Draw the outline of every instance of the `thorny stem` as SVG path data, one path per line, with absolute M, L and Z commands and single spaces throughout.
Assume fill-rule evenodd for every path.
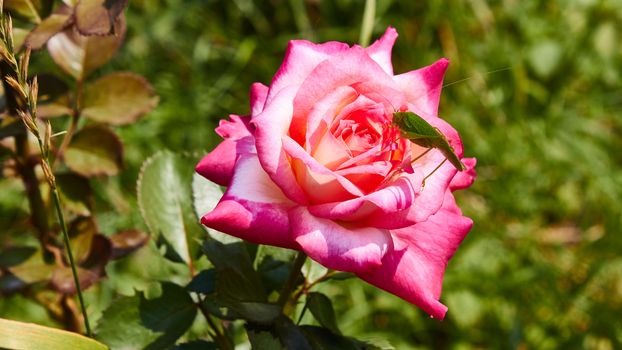
M 288 278 L 285 283 L 279 294 L 277 304 L 281 306 L 282 310 L 285 312 L 287 308 L 289 299 L 290 301 L 290 295 L 294 289 L 297 281 L 301 273 L 301 269 L 304 264 L 306 259 L 306 254 L 300 250 L 296 256 L 289 274 Z

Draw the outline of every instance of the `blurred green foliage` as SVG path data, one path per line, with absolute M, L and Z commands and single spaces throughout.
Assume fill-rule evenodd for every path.
M 563 348 L 616 349 L 622 347 L 622 238 L 619 233 L 622 226 L 622 137 L 622 45 L 622 0 L 500 1 L 468 0 L 422 2 L 379 0 L 373 34 L 377 38 L 391 24 L 400 34 L 392 56 L 396 73 L 403 72 L 432 63 L 441 56 L 451 60 L 441 101 L 441 114 L 462 134 L 466 155 L 478 158 L 478 179 L 470 189 L 456 194 L 461 208 L 476 224 L 447 269 L 442 300 L 450 308 L 443 322 L 430 319 L 422 310 L 355 279 L 321 285 L 320 290 L 332 298 L 341 332 L 361 338 L 386 338 L 396 349 Z M 129 70 L 147 77 L 160 97 L 160 106 L 138 123 L 117 130 L 125 143 L 126 171 L 94 189 L 100 206 L 98 224 L 105 233 L 138 225 L 141 220 L 132 195 L 140 165 L 145 158 L 161 149 L 205 153 L 220 141 L 213 128 L 230 113 L 248 113 L 248 87 L 257 80 L 267 85 L 282 60 L 288 39 L 301 38 L 319 41 L 335 40 L 354 43 L 358 40 L 364 1 L 356 0 L 232 0 L 132 0 L 128 9 L 126 43 L 106 70 Z M 147 250 L 111 265 L 107 270 L 111 278 L 102 284 L 130 293 L 133 287 L 148 292 L 152 286 L 145 280 L 173 275 L 178 268 L 154 261 L 152 270 L 142 272 L 146 259 L 159 254 L 152 243 Z M 10 221 L 26 209 L 18 191 L 5 182 L 0 190 L 1 219 Z M 87 291 L 87 301 L 96 314 L 111 297 L 105 288 Z M 15 296 L 0 303 L 0 316 L 20 318 L 10 303 L 22 297 Z M 42 324 L 51 324 L 34 305 L 31 319 Z

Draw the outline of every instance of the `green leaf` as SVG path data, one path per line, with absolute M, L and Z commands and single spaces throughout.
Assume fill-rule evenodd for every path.
M 5 319 L 0 319 L 0 348 L 9 349 L 35 349 L 58 350 L 70 349 L 81 350 L 108 350 L 107 346 L 99 342 L 76 333 L 61 330 L 42 326 L 30 323 L 19 322 Z
M 217 344 L 215 343 L 202 340 L 195 340 L 190 342 L 178 344 L 171 348 L 171 350 L 218 350 Z
M 28 246 L 15 246 L 7 249 L 3 249 L 0 253 L 0 266 L 5 268 L 18 265 L 28 260 L 31 256 L 37 252 L 36 248 Z
M 235 319 L 242 319 L 259 324 L 269 324 L 279 317 L 281 314 L 281 309 L 278 305 L 265 303 L 235 301 L 228 298 L 224 298 L 216 301 L 222 306 L 229 308 L 234 314 L 229 316 Z
M 107 35 L 114 34 L 114 23 L 127 4 L 127 0 L 81 0 L 75 5 L 74 13 L 77 28 L 82 35 Z
M 74 26 L 58 33 L 48 40 L 47 44 L 47 48 L 54 62 L 64 71 L 72 76 L 77 80 L 83 80 L 90 73 L 101 66 L 105 64 L 115 55 L 123 40 L 126 28 L 124 15 L 120 15 L 115 22 L 115 35 L 101 36 L 82 36 Z
M 197 314 L 197 309 L 190 296 L 183 288 L 171 283 L 162 283 L 162 294 L 156 298 L 148 300 L 142 294 L 131 297 L 123 297 L 112 303 L 110 307 L 104 312 L 95 330 L 95 338 L 109 345 L 113 349 L 167 349 L 190 328 Z
M 116 134 L 106 126 L 99 124 L 88 125 L 75 134 L 64 155 L 64 160 L 67 166 L 73 171 L 83 176 L 88 177 L 103 175 L 111 176 L 117 174 L 120 170 L 123 164 L 123 146 L 120 140 Z
M 251 350 L 285 350 L 285 349 L 277 337 L 268 330 L 263 330 L 259 328 L 247 325 L 246 327 L 248 336 L 251 346 Z
M 356 350 L 369 349 L 364 343 L 356 341 L 356 340 L 336 334 L 325 328 L 314 326 L 309 326 L 305 325 L 300 327 L 308 341 L 310 342 L 311 346 L 314 350 Z
M 155 94 L 153 89 L 146 79 L 138 75 L 128 72 L 115 72 L 99 79 L 86 87 L 82 103 L 82 114 L 86 117 L 95 121 L 115 125 L 122 125 L 132 123 L 136 121 L 143 115 L 152 110 L 157 104 L 159 99 Z
M 325 295 L 320 293 L 312 292 L 307 295 L 307 302 L 306 306 L 320 324 L 321 325 L 336 334 L 342 334 L 338 328 L 333 307 L 331 302 L 329 298 Z
M 254 270 L 247 250 L 243 242 L 224 244 L 214 240 L 206 240 L 203 246 L 203 250 L 207 257 L 217 270 L 217 282 L 216 287 L 220 296 L 224 298 L 230 298 L 237 301 L 256 301 L 260 302 L 268 300 L 260 277 L 258 273 Z
M 264 245 L 259 245 L 257 251 L 254 263 L 254 267 L 258 271 L 266 285 L 268 292 L 280 289 L 287 279 L 291 269 L 291 261 L 293 261 L 296 255 L 296 251 L 288 249 Z
M 92 202 L 93 202 L 91 186 L 87 178 L 72 173 L 56 174 L 56 179 L 60 194 L 62 204 L 65 209 L 77 215 L 83 216 L 87 216 L 91 215 Z
M 44 260 L 40 249 L 33 253 L 27 260 L 20 264 L 8 268 L 9 271 L 21 280 L 28 284 L 49 280 L 55 268 L 55 266 L 51 264 L 47 264 Z
M 295 325 L 289 318 L 283 316 L 278 318 L 275 324 L 275 328 L 278 335 L 282 343 L 286 349 L 308 350 L 312 350 L 312 348 L 304 333 L 302 332 L 301 328 Z
M 109 238 L 112 244 L 112 259 L 119 259 L 124 257 L 147 244 L 150 238 L 148 234 L 142 231 L 138 230 L 130 229 L 113 234 Z
M 215 291 L 216 281 L 216 269 L 208 269 L 202 271 L 194 277 L 190 283 L 186 287 L 187 290 L 192 292 L 204 294 L 210 294 Z
M 199 241 L 205 237 L 205 232 L 201 227 L 198 219 L 194 213 L 192 203 L 191 183 L 196 160 L 192 157 L 175 154 L 165 151 L 157 154 L 143 163 L 137 186 L 138 200 L 142 215 L 152 235 L 157 239 L 164 239 L 185 264 L 190 264 L 200 250 L 200 245 Z
M 25 38 L 24 45 L 30 46 L 34 50 L 38 50 L 53 36 L 71 24 L 71 17 L 69 13 L 55 13 L 41 21 Z

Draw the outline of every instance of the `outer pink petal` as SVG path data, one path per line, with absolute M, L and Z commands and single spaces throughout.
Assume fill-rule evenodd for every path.
M 385 32 L 383 36 L 366 49 L 368 55 L 382 67 L 388 75 L 393 75 L 393 70 L 391 58 L 392 56 L 392 49 L 395 42 L 398 36 L 397 31 L 392 27 L 388 27 Z
M 418 109 L 431 116 L 437 116 L 441 90 L 443 85 L 443 80 L 445 72 L 449 63 L 448 59 L 442 58 L 431 65 L 417 70 L 395 76 L 394 79 L 401 89 L 407 96 L 409 102 L 415 105 Z
M 236 148 L 237 141 L 226 139 L 219 144 L 218 146 L 205 156 L 200 161 L 195 168 L 196 172 L 209 180 L 222 186 L 227 186 L 231 179 L 237 155 Z
M 215 131 L 226 139 L 203 158 L 197 165 L 195 169 L 197 172 L 209 180 L 223 186 L 227 186 L 233 174 L 233 170 L 239 149 L 238 141 L 246 137 L 252 137 L 248 128 L 249 118 L 235 115 L 230 115 L 230 121 L 225 120 L 221 120 Z
M 290 211 L 290 220 L 292 227 L 292 233 L 296 241 L 307 255 L 326 267 L 342 271 L 358 273 L 370 273 L 381 266 L 382 257 L 392 250 L 392 241 L 388 230 L 383 230 L 369 227 L 357 228 L 347 228 L 338 224 L 331 220 L 320 219 L 312 215 L 303 207 L 296 207 Z
M 329 42 L 321 44 L 317 44 L 303 40 L 291 40 L 288 45 L 283 62 L 273 78 L 267 99 L 268 103 L 284 88 L 288 86 L 300 86 L 314 68 L 323 61 L 339 52 L 348 49 L 349 45 L 338 42 Z
M 426 221 L 407 228 L 391 231 L 394 242 L 394 250 L 387 253 L 383 259 L 381 267 L 371 273 L 358 275 L 363 279 L 372 284 L 417 305 L 434 317 L 440 319 L 444 319 L 447 307 L 438 301 L 441 292 L 443 275 L 447 264 L 461 242 L 472 226 L 472 221 L 468 218 L 461 216 L 449 191 L 448 197 L 442 209 Z
M 294 249 L 300 249 L 295 241 L 291 238 L 289 221 L 287 212 L 294 204 L 286 198 L 280 190 L 265 173 L 255 154 L 246 153 L 241 155 L 236 164 L 234 176 L 225 194 L 215 209 L 203 216 L 201 222 L 207 226 L 228 234 L 259 244 L 265 244 Z
M 450 184 L 450 187 L 452 191 L 463 189 L 469 187 L 474 181 L 477 175 L 476 172 L 475 167 L 477 160 L 474 158 L 463 158 L 462 161 L 465 165 L 467 169 L 461 172 L 459 172 L 455 175 Z
M 288 198 L 301 204 L 305 204 L 307 200 L 304 193 L 296 181 L 291 165 L 283 150 L 282 138 L 286 136 L 291 122 L 293 108 L 292 103 L 293 98 L 297 90 L 296 87 L 287 87 L 275 96 L 273 100 L 265 105 L 263 111 L 252 120 L 251 124 L 255 126 L 254 136 L 259 160 L 263 168 L 270 177 L 282 190 Z
M 220 120 L 219 125 L 215 130 L 217 134 L 226 139 L 232 139 L 237 140 L 251 135 L 249 128 L 250 117 L 246 116 L 240 116 L 231 114 L 233 115 L 229 115 L 230 120 Z
M 260 83 L 254 83 L 251 85 L 250 94 L 251 118 L 252 118 L 262 112 L 266 101 L 269 89 L 268 87 Z

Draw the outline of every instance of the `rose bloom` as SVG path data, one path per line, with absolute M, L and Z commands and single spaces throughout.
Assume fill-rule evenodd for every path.
M 367 48 L 336 42 L 317 44 L 302 40 L 290 41 L 284 60 L 269 86 L 254 82 L 250 90 L 250 116 L 231 115 L 228 121 L 221 121 L 216 132 L 225 139 L 196 166 L 197 172 L 210 180 L 228 188 L 218 205 L 201 219 L 204 225 L 251 242 L 301 250 L 314 260 L 329 268 L 353 273 L 368 282 L 417 305 L 435 318 L 443 319 L 447 309 L 439 300 L 445 267 L 472 225 L 472 220 L 462 215 L 451 192 L 470 186 L 475 177 L 475 158 L 462 158 L 463 149 L 458 133 L 446 122 L 438 117 L 438 106 L 444 73 L 449 60 L 441 59 L 429 66 L 394 76 L 391 60 L 392 47 L 398 35 L 395 29 L 389 27 L 382 37 Z M 445 158 L 436 148 L 412 163 L 425 149 L 400 136 L 399 130 L 392 124 L 393 113 L 398 110 L 415 112 L 444 134 L 467 169 L 460 173 L 447 161 L 423 183 L 423 181 Z

